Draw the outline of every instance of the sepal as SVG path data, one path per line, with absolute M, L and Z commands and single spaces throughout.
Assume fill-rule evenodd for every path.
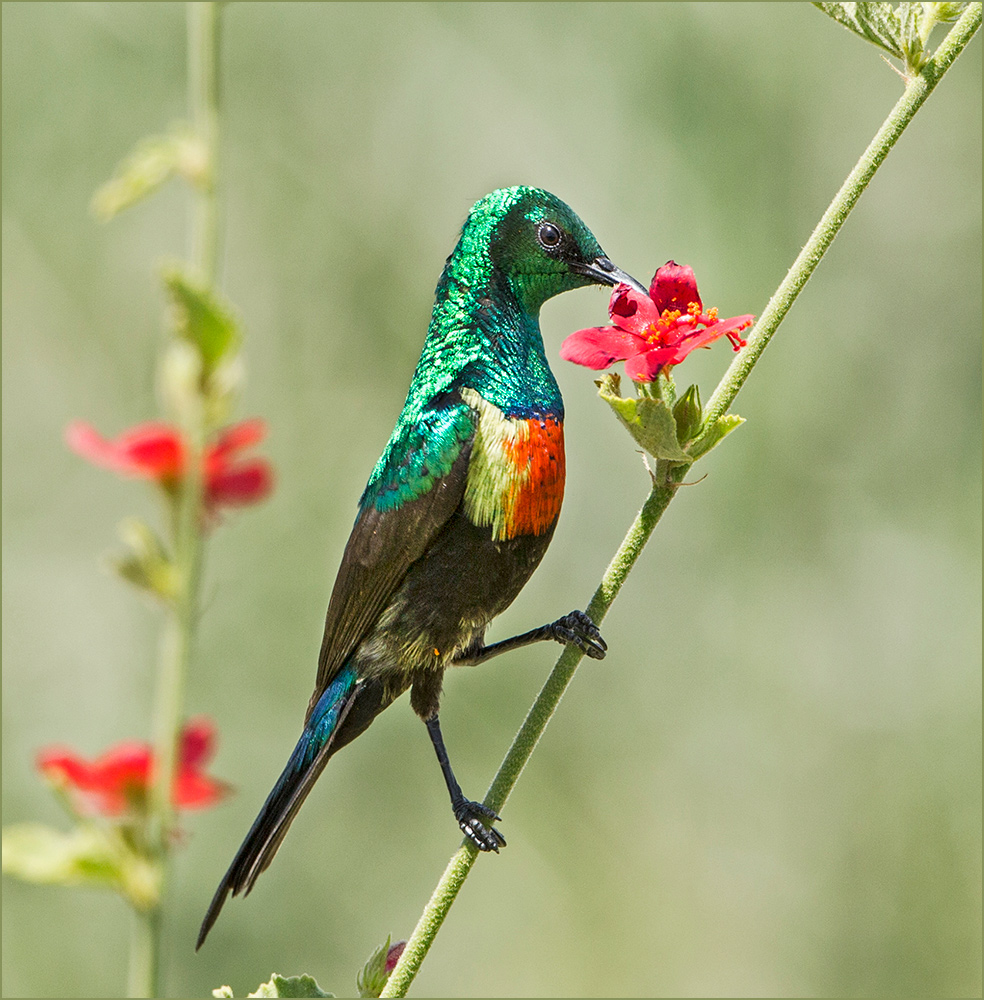
M 690 449 L 691 458 L 695 461 L 707 453 L 732 431 L 745 422 L 745 418 L 735 414 L 726 414 L 713 422 L 694 442 Z
M 651 396 L 631 397 L 622 397 L 620 393 L 620 376 L 610 372 L 595 382 L 599 389 L 599 394 L 610 406 L 619 420 L 643 449 L 657 459 L 663 459 L 673 463 L 688 463 L 693 460 L 681 449 L 677 434 L 677 427 L 672 413 L 665 400 Z
M 648 454 L 671 465 L 691 464 L 712 449 L 728 434 L 743 422 L 744 418 L 728 413 L 707 426 L 702 425 L 704 419 L 698 386 L 692 385 L 677 400 L 672 382 L 664 377 L 653 383 L 635 385 L 641 395 L 634 397 L 622 397 L 620 393 L 621 379 L 616 373 L 609 373 L 596 381 L 601 398 L 607 402 L 623 425 Z

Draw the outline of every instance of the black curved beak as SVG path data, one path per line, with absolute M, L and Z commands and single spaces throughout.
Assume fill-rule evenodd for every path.
M 633 277 L 614 265 L 608 257 L 603 255 L 588 263 L 569 265 L 571 269 L 598 283 L 613 286 L 623 283 L 628 285 L 644 295 L 648 295 L 648 289 Z

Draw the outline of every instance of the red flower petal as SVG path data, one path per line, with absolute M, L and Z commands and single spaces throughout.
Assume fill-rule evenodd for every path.
M 677 355 L 679 351 L 679 347 L 664 347 L 650 350 L 626 360 L 625 369 L 626 375 L 635 382 L 651 382 L 666 368 L 678 362 Z
M 122 474 L 139 476 L 159 480 L 173 478 L 181 474 L 185 460 L 184 444 L 177 430 L 164 424 L 150 422 L 139 425 L 124 433 L 114 440 L 106 440 L 91 425 L 75 420 L 66 427 L 66 442 L 76 453 L 92 462 Z
M 735 336 L 740 332 L 752 326 L 755 319 L 754 315 L 743 315 L 722 320 L 713 327 L 718 336 L 727 336 L 731 339 L 736 351 L 740 346 L 744 346 L 745 342 L 742 338 Z M 735 345 L 735 340 L 741 341 Z
M 660 313 L 670 310 L 678 310 L 682 313 L 686 313 L 691 303 L 697 303 L 699 313 L 703 307 L 698 293 L 694 272 L 689 266 L 676 264 L 672 259 L 656 271 L 650 287 L 650 295 Z
M 609 306 L 609 315 L 615 325 L 623 331 L 638 332 L 659 320 L 659 313 L 652 299 L 628 285 L 619 284 L 612 294 Z
M 215 727 L 208 718 L 202 716 L 191 719 L 184 727 L 181 738 L 180 761 L 182 767 L 197 768 L 204 766 L 214 753 Z
M 223 469 L 209 475 L 206 485 L 206 502 L 210 507 L 221 504 L 230 505 L 246 505 L 262 501 L 273 489 L 273 475 L 271 466 L 265 460 L 256 459 Z
M 80 786 L 91 782 L 91 768 L 88 763 L 78 758 L 70 751 L 59 748 L 50 748 L 39 753 L 36 762 L 37 768 L 51 780 L 59 780 Z
M 174 803 L 178 808 L 187 809 L 205 808 L 215 804 L 227 795 L 230 789 L 228 785 L 206 775 L 190 770 L 181 770 L 176 776 L 174 792 Z
M 260 442 L 266 436 L 267 428 L 265 421 L 259 418 L 254 418 L 226 428 L 222 431 L 215 442 L 206 449 L 206 469 L 212 461 L 221 463 L 225 458 L 240 450 Z
M 203 808 L 213 804 L 228 794 L 229 786 L 204 774 L 201 770 L 214 753 L 215 727 L 207 717 L 196 717 L 187 723 L 182 734 L 179 766 L 174 793 L 175 804 L 181 808 Z
M 683 361 L 692 350 L 708 346 L 725 334 L 716 325 L 695 331 L 679 344 L 675 345 L 674 349 L 679 356 L 672 364 L 677 364 Z
M 105 790 L 132 785 L 146 786 L 149 781 L 152 764 L 152 754 L 148 745 L 134 742 L 124 742 L 113 748 L 99 758 L 92 766 L 93 773 L 97 775 L 100 787 Z
M 125 808 L 128 793 L 146 788 L 150 769 L 151 757 L 149 748 L 142 744 L 127 742 L 119 745 L 91 763 L 78 757 L 70 751 L 50 750 L 38 755 L 38 768 L 51 780 L 64 783 L 91 800 L 97 811 L 108 814 L 117 814 Z
M 561 347 L 560 354 L 561 358 L 595 370 L 605 369 L 615 362 L 630 357 L 645 347 L 646 342 L 634 334 L 620 330 L 615 327 L 595 327 L 577 331 L 566 338 Z

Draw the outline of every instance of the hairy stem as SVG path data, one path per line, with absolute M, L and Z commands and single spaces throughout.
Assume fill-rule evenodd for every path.
M 726 413 L 778 326 L 828 249 L 859 197 L 909 122 L 981 24 L 981 4 L 971 4 L 949 33 L 935 55 L 907 85 L 903 95 L 857 163 L 769 303 L 743 349 L 736 358 L 708 402 L 705 412 L 705 428 Z M 569 645 L 559 658 L 501 764 L 484 802 L 499 812 L 532 753 L 584 654 Z M 381 996 L 404 998 L 478 854 L 477 848 L 465 842 L 449 862 Z M 665 480 L 657 474 L 657 483 L 615 555 L 586 611 L 597 624 L 602 620 L 671 499 L 689 466 L 678 466 L 673 470 L 671 486 L 658 485 Z M 700 438 L 691 447 L 699 452 Z

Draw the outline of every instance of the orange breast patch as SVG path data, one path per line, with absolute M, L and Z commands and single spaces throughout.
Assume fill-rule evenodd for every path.
M 563 499 L 565 480 L 565 454 L 562 424 L 551 417 L 524 420 L 529 432 L 503 441 L 503 451 L 513 466 L 515 473 L 504 501 L 506 525 L 509 537 L 527 534 L 539 535 L 550 528 L 559 514 Z

